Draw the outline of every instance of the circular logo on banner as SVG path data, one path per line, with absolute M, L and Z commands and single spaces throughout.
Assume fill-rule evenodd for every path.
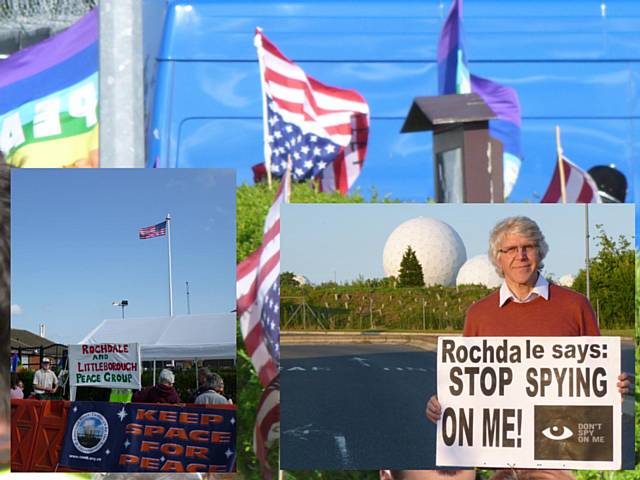
M 96 452 L 104 445 L 108 437 L 109 427 L 106 418 L 98 412 L 88 412 L 79 417 L 75 423 L 72 432 L 72 440 L 75 447 L 82 453 L 89 454 Z

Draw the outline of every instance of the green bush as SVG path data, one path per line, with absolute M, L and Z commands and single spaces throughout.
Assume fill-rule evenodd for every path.
M 634 288 L 635 266 L 635 259 L 636 255 L 629 241 L 621 235 L 617 241 L 607 236 L 600 225 L 597 225 L 598 233 L 596 237 L 599 243 L 600 249 L 597 255 L 590 261 L 590 299 L 593 306 L 599 313 L 600 328 L 610 329 L 633 328 L 635 319 L 634 305 L 636 301 Z M 583 268 L 578 274 L 573 284 L 572 288 L 586 295 L 586 272 Z

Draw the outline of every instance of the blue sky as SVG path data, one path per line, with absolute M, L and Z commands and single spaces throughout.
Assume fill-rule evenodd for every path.
M 175 314 L 187 313 L 185 282 L 189 282 L 191 313 L 225 313 L 235 308 L 235 172 L 229 169 L 205 170 L 196 169 L 146 170 L 141 169 L 63 170 L 16 170 L 12 170 L 12 327 L 38 332 L 38 323 L 45 322 L 47 338 L 62 343 L 76 343 L 105 318 L 120 318 L 122 311 L 111 302 L 128 299 L 125 317 L 163 316 L 169 314 L 167 237 L 138 240 L 138 229 L 160 223 L 170 212 Z
M 373 204 L 365 205 L 287 204 L 282 212 L 281 235 L 282 249 L 281 260 L 282 270 L 304 275 L 313 283 L 335 280 L 341 282 L 355 280 L 360 274 L 365 278 L 383 278 L 382 255 L 386 240 L 393 230 L 404 221 L 420 216 L 442 220 L 454 228 L 462 238 L 469 258 L 487 252 L 489 231 L 500 219 L 515 215 L 527 215 L 538 223 L 546 238 L 550 248 L 545 264 L 545 273 L 552 273 L 556 279 L 567 273 L 574 274 L 584 265 L 585 248 L 584 233 L 585 212 L 583 205 L 529 204 L 498 204 L 494 205 L 474 204 Z M 594 256 L 598 250 L 595 238 L 596 224 L 602 224 L 606 233 L 615 238 L 622 234 L 634 245 L 634 216 L 633 205 L 589 205 L 590 243 L 590 255 Z

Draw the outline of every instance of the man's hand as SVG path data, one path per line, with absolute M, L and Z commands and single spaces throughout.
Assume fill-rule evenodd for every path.
M 436 395 L 433 395 L 428 401 L 425 412 L 428 419 L 434 423 L 436 423 L 440 420 L 441 416 L 441 406 L 438 400 Z
M 618 377 L 617 388 L 621 396 L 630 393 L 631 387 L 631 378 L 629 374 L 625 372 L 621 372 Z

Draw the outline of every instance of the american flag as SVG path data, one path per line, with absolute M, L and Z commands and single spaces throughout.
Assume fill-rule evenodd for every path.
M 269 450 L 275 441 L 279 439 L 280 415 L 280 390 L 279 377 L 278 375 L 264 391 L 258 406 L 258 410 L 254 432 L 254 450 L 261 466 L 262 477 L 267 480 L 271 480 L 273 473 L 269 465 L 267 458 Z
M 564 156 L 562 156 L 562 162 L 564 175 L 567 203 L 601 203 L 601 199 L 598 192 L 598 188 L 592 177 Z M 560 170 L 557 162 L 551 181 L 544 196 L 541 201 L 543 203 L 562 203 Z
M 237 266 L 237 308 L 245 346 L 263 386 L 268 386 L 278 373 L 279 353 L 279 282 L 280 260 L 280 209 L 288 194 L 288 182 L 286 174 L 265 221 L 263 241 L 260 247 Z
M 139 231 L 139 239 L 147 239 L 166 235 L 166 221 L 156 224 L 157 225 L 141 228 Z
M 262 385 L 266 387 L 258 408 L 254 434 L 254 450 L 261 467 L 263 478 L 272 479 L 272 473 L 267 460 L 268 450 L 275 439 L 279 437 L 279 383 L 278 379 L 279 355 L 280 319 L 279 311 L 280 305 L 279 277 L 280 269 L 280 212 L 282 204 L 288 201 L 290 175 L 285 172 L 284 178 L 266 217 L 262 244 L 257 250 L 239 264 L 237 268 L 237 311 L 239 316 L 244 343 Z
M 365 159 L 369 127 L 369 108 L 363 97 L 355 91 L 328 86 L 306 75 L 304 71 L 289 59 L 257 29 L 255 40 L 260 66 L 264 99 L 265 143 L 265 158 L 274 176 L 279 177 L 285 173 L 288 156 L 292 158 L 292 177 L 296 182 L 318 177 L 322 179 L 321 186 L 324 191 L 339 191 L 345 194 L 359 175 Z

